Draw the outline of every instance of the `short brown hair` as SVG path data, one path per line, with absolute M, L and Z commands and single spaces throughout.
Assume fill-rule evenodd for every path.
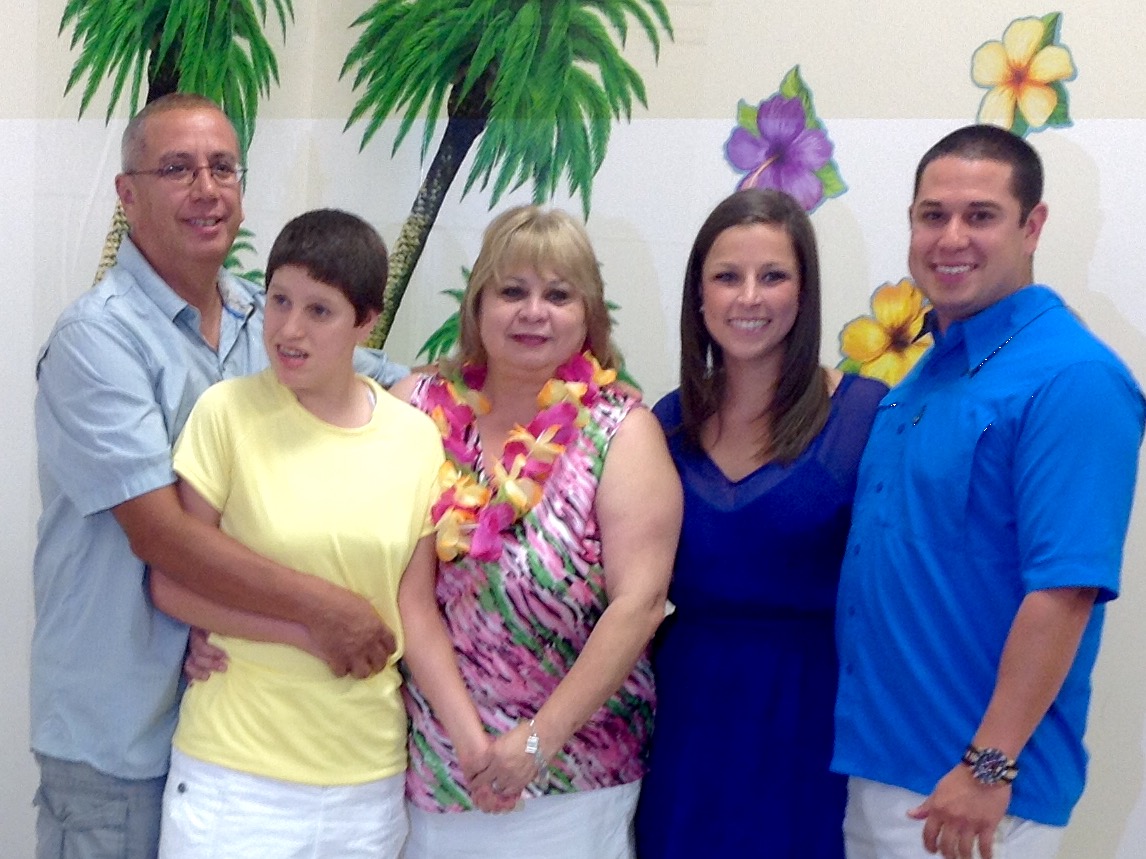
M 388 271 L 388 256 L 383 240 L 371 225 L 356 215 L 336 209 L 320 209 L 305 213 L 289 221 L 277 236 L 270 252 L 265 274 L 268 287 L 276 270 L 284 266 L 296 266 L 305 270 L 311 278 L 339 290 L 355 309 L 355 325 L 362 325 L 371 310 L 381 312 Z

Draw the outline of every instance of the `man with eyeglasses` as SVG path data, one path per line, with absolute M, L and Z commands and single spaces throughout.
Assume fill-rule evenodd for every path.
M 62 313 L 38 359 L 36 413 L 42 507 L 34 565 L 36 621 L 31 659 L 32 747 L 41 769 L 37 826 L 37 856 L 133 859 L 156 855 L 162 793 L 178 705 L 188 628 L 157 611 L 147 596 L 147 568 L 156 564 L 187 587 L 215 600 L 301 624 L 321 642 L 334 673 L 365 677 L 383 668 L 394 647 L 393 636 L 367 601 L 349 591 L 270 562 L 183 512 L 176 494 L 170 451 L 196 399 L 215 381 L 261 370 L 268 364 L 262 343 L 263 291 L 222 268 L 243 218 L 239 145 L 232 125 L 216 104 L 197 95 L 175 94 L 155 100 L 130 121 L 125 131 L 116 189 L 130 227 L 114 269 Z M 363 351 L 355 364 L 387 386 L 407 372 L 380 353 Z

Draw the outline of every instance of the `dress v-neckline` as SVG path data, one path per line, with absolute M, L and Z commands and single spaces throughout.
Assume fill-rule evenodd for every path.
M 803 455 L 787 465 L 780 463 L 775 460 L 768 460 L 736 480 L 731 478 L 715 460 L 707 450 L 702 449 L 702 458 L 705 467 L 726 486 L 730 489 L 742 487 L 768 471 L 782 471 L 794 465 Z M 849 374 L 845 374 L 830 396 L 830 410 L 828 418 L 829 423 L 836 409 L 837 399 L 850 384 Z M 810 441 L 804 453 L 811 449 L 819 438 L 819 434 Z M 825 431 L 821 429 L 820 435 Z

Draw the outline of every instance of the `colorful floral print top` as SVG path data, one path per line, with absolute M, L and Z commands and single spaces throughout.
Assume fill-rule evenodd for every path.
M 456 651 L 462 676 L 488 731 L 499 735 L 532 718 L 570 669 L 607 604 L 595 496 L 610 440 L 635 402 L 610 385 L 592 407 L 589 422 L 567 446 L 545 484 L 541 502 L 499 536 L 505 545 L 498 561 L 480 562 L 467 554 L 438 565 L 437 600 Z M 622 686 L 550 762 L 548 784 L 534 783 L 527 790 L 532 795 L 575 792 L 630 783 L 643 777 L 655 699 L 652 669 L 646 653 Z M 464 811 L 473 808 L 448 737 L 415 685 L 407 682 L 404 693 L 411 720 L 406 794 L 416 807 L 432 812 Z M 410 402 L 424 411 L 432 386 L 444 384 L 438 375 L 420 381 Z M 476 429 L 471 425 L 464 441 L 481 454 Z M 480 457 L 477 473 L 484 478 Z

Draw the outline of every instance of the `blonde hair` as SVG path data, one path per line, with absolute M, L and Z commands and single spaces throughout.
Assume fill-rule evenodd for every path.
M 604 368 L 616 368 L 619 363 L 619 355 L 611 341 L 611 322 L 605 300 L 600 268 L 584 226 L 564 211 L 528 205 L 512 208 L 498 215 L 485 230 L 481 248 L 472 270 L 461 305 L 458 362 L 484 364 L 488 358 L 481 342 L 478 318 L 482 295 L 485 289 L 496 285 L 514 269 L 527 266 L 538 272 L 551 271 L 567 283 L 582 300 L 585 310 L 588 347 Z

